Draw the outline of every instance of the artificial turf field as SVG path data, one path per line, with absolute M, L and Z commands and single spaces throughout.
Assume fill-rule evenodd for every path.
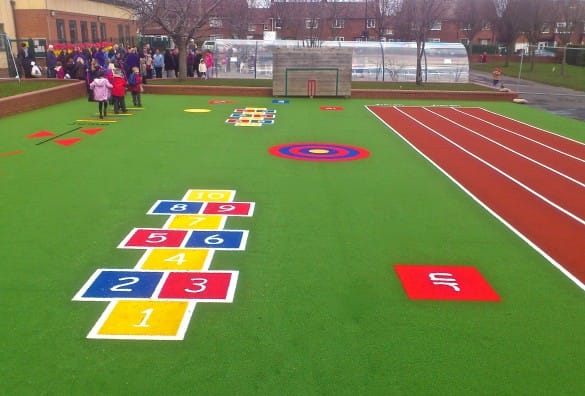
M 106 125 L 79 125 L 74 120 L 94 119 L 97 105 L 81 100 L 1 119 L 0 158 L 2 265 L 0 314 L 2 318 L 0 381 L 4 394 L 93 395 L 173 394 L 248 395 L 442 395 L 446 394 L 525 395 L 581 395 L 585 389 L 583 372 L 585 304 L 583 290 L 470 197 L 363 106 L 392 100 L 291 99 L 290 104 L 273 104 L 271 98 L 227 98 L 235 103 L 210 104 L 211 96 L 143 96 L 143 108 Z M 232 303 L 197 303 L 182 341 L 86 339 L 108 304 L 104 301 L 71 301 L 97 269 L 134 269 L 145 250 L 117 248 L 134 227 L 162 229 L 168 217 L 145 214 L 157 200 L 180 200 L 189 189 L 236 190 L 234 201 L 255 203 L 253 216 L 229 216 L 224 229 L 250 231 L 244 250 L 216 250 L 208 270 L 239 272 Z M 395 270 L 393 265 L 474 266 L 499 296 L 500 301 L 442 301 L 409 299 Z M 455 105 L 478 106 L 584 142 L 583 123 L 508 103 L 400 101 L 407 105 Z M 270 147 L 297 142 L 324 142 L 364 148 L 370 156 L 354 161 L 322 162 L 283 159 L 269 153 Z M 225 122 L 235 108 L 264 107 L 277 110 L 274 126 L 236 127 Z M 322 111 L 323 106 L 343 106 L 343 111 Z M 42 131 L 62 136 L 29 137 Z M 206 113 L 187 113 L 184 109 L 211 109 Z M 70 145 L 55 144 L 54 140 L 69 140 Z

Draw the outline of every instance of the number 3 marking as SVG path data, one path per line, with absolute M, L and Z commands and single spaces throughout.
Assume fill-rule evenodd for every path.
M 185 288 L 184 291 L 190 293 L 198 293 L 202 292 L 206 289 L 206 285 L 208 281 L 208 279 L 204 278 L 191 278 L 192 285 L 198 287 L 198 289 L 196 290 Z

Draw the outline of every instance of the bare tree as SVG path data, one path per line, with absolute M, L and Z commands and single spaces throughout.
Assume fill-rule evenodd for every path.
M 423 82 L 422 69 L 422 60 L 425 50 L 425 44 L 427 40 L 428 34 L 434 25 L 442 21 L 446 9 L 444 0 L 402 0 L 396 3 L 398 6 L 396 17 L 396 26 L 398 26 L 401 38 L 408 40 L 414 40 L 417 46 L 416 65 L 416 84 L 421 86 Z
M 375 21 L 375 30 L 378 40 L 385 36 L 387 29 L 391 28 L 392 22 L 391 17 L 396 14 L 398 4 L 397 0 L 370 0 L 369 3 L 373 3 L 370 7 L 374 10 L 368 14 L 372 16 Z
M 555 28 L 556 37 L 558 38 L 559 43 L 563 48 L 561 65 L 560 70 L 561 75 L 565 75 L 566 51 L 567 45 L 572 43 L 572 39 L 577 35 L 577 28 L 581 26 L 581 22 L 585 17 L 585 5 L 583 1 L 579 0 L 554 0 L 554 13 L 557 22 Z
M 492 0 L 457 0 L 454 5 L 453 16 L 455 19 L 459 28 L 464 31 L 469 41 L 467 48 L 469 58 L 472 54 L 473 40 L 478 33 L 480 33 L 488 23 L 494 19 L 495 9 Z
M 213 14 L 214 10 L 225 0 L 124 0 L 132 8 L 140 26 L 158 26 L 174 41 L 179 50 L 179 80 L 184 80 L 187 75 L 187 45 L 190 37 L 197 37 L 197 31 L 205 25 Z
M 545 26 L 551 22 L 550 4 L 550 0 L 525 0 L 525 12 L 527 16 L 526 29 L 524 35 L 528 41 L 529 45 L 530 63 L 530 70 L 534 71 L 534 52 Z
M 491 25 L 495 30 L 498 41 L 503 44 L 506 48 L 505 66 L 509 66 L 509 58 L 514 49 L 517 38 L 526 30 L 527 24 L 527 19 L 525 9 L 525 4 L 524 0 L 494 0 L 495 12 L 494 20 Z

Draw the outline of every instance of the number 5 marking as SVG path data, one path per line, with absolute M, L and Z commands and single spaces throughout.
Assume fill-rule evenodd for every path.
M 167 240 L 168 236 L 168 234 L 164 233 L 150 233 L 148 237 L 146 238 L 145 242 L 148 243 L 161 243 Z

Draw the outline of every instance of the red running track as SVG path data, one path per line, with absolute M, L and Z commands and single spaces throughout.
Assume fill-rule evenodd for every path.
M 577 142 L 479 108 L 384 106 L 369 106 L 369 110 L 394 131 L 539 252 L 583 290 L 585 290 L 585 188 L 585 144 Z

